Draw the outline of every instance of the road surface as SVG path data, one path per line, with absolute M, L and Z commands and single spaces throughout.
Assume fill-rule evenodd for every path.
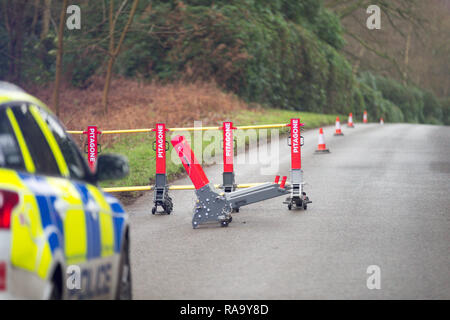
M 134 299 L 423 299 L 450 298 L 450 127 L 403 124 L 356 124 L 355 130 L 343 127 L 344 137 L 333 137 L 333 127 L 325 127 L 325 139 L 331 154 L 316 155 L 318 129 L 304 132 L 305 141 L 302 160 L 307 193 L 313 202 L 306 211 L 288 211 L 282 197 L 241 208 L 241 212 L 233 215 L 233 221 L 228 228 L 213 227 L 193 230 L 191 226 L 192 210 L 195 197 L 193 191 L 171 191 L 175 208 L 173 215 L 151 215 L 152 195 L 151 191 L 126 209 L 131 213 L 131 252 L 134 292 Z M 274 176 L 261 176 L 259 165 L 236 165 L 237 183 L 272 181 Z M 279 173 L 288 175 L 290 166 L 289 148 L 281 137 L 279 153 L 271 155 L 273 161 L 280 157 Z M 369 290 L 367 286 L 367 268 L 373 264 L 380 268 L 381 288 Z M 221 165 L 214 165 L 205 170 L 212 183 L 221 183 Z M 187 178 L 173 182 L 175 184 L 191 184 Z

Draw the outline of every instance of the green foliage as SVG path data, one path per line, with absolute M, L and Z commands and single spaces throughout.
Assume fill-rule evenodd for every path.
M 440 103 L 442 107 L 442 119 L 444 124 L 446 125 L 450 125 L 450 98 L 446 98 L 441 100 Z
M 397 81 L 396 80 L 379 76 L 375 76 L 369 72 L 365 72 L 360 77 L 360 81 L 373 90 L 378 91 L 385 100 L 389 100 L 393 105 L 397 106 L 403 115 L 404 121 L 416 123 L 422 123 L 441 124 L 445 122 L 444 112 L 443 107 L 439 101 L 432 92 L 422 90 L 413 86 L 404 85 Z M 389 107 L 387 110 L 391 110 Z
M 388 121 L 399 121 L 437 123 L 448 123 L 448 103 L 439 100 L 431 93 L 412 86 L 406 86 L 394 80 L 365 73 L 354 79 L 351 66 L 340 51 L 344 45 L 342 26 L 337 16 L 324 7 L 322 0 L 156 0 L 151 2 L 140 1 L 133 23 L 126 37 L 114 67 L 114 73 L 141 79 L 164 81 L 182 80 L 187 81 L 201 80 L 206 81 L 214 80 L 223 88 L 237 94 L 249 102 L 257 102 L 266 106 L 298 111 L 345 114 L 352 112 L 358 117 L 366 108 L 372 120 L 382 116 Z M 73 86 L 88 87 L 93 75 L 104 74 L 109 43 L 108 9 L 110 1 L 75 1 L 82 9 L 82 30 L 65 31 L 63 67 L 65 79 L 70 79 Z M 53 80 L 55 69 L 56 37 L 53 27 L 44 40 L 39 39 L 42 23 L 39 18 L 33 30 L 26 32 L 23 45 L 22 66 L 22 81 L 44 84 Z M 11 60 L 8 56 L 8 35 L 3 24 L 0 24 L 0 79 L 7 76 Z M 116 44 L 127 20 L 131 2 L 129 1 L 118 16 L 114 36 Z M 28 26 L 32 24 L 34 11 L 32 6 L 25 6 L 25 21 Z M 62 4 L 58 3 L 52 9 L 52 17 L 57 17 Z M 0 5 L 0 16 L 4 13 Z
M 363 83 L 361 83 L 360 86 L 361 93 L 364 99 L 363 110 L 356 114 L 360 116 L 365 109 L 368 113 L 368 117 L 371 119 L 378 119 L 382 117 L 385 121 L 392 122 L 404 122 L 404 117 L 402 111 L 392 102 L 388 100 L 383 98 L 382 93 Z
M 423 113 L 425 118 L 424 122 L 434 124 L 442 124 L 444 120 L 443 117 L 443 109 L 440 103 L 436 97 L 432 92 L 428 91 L 424 91 L 422 97 L 424 106 Z
M 378 90 L 382 93 L 383 97 L 391 101 L 395 104 L 399 106 L 403 113 L 406 121 L 416 123 L 423 122 L 423 102 L 421 93 L 418 89 L 410 87 L 406 87 L 401 84 L 395 80 L 382 77 L 376 77 L 376 81 Z
M 213 5 L 207 1 L 191 1 L 185 1 L 188 5 L 156 4 L 150 15 L 139 22 L 156 26 L 151 33 L 133 33 L 128 37 L 126 47 L 118 62 L 121 72 L 128 76 L 142 75 L 143 77 L 173 80 L 182 77 L 189 80 L 207 80 L 214 78 L 221 86 L 238 94 L 246 100 L 292 110 L 305 110 L 317 112 L 329 112 L 350 110 L 352 105 L 352 87 L 353 79 L 350 65 L 334 48 L 342 45 L 340 28 L 337 18 L 323 8 L 320 1 L 215 1 Z M 320 40 L 320 36 L 324 37 L 326 42 Z
M 314 29 L 319 38 L 335 48 L 340 49 L 344 46 L 345 42 L 343 38 L 343 33 L 339 18 L 335 14 L 330 11 L 326 9 L 322 9 L 319 13 Z
M 354 99 L 355 84 L 352 73 L 352 68 L 345 58 L 341 55 L 332 47 L 327 47 L 327 58 L 329 66 L 329 74 L 327 86 L 327 106 L 333 106 L 332 108 L 333 112 L 344 114 L 357 111 L 357 109 L 361 107 L 360 101 Z M 327 109 L 324 110 L 326 113 Z

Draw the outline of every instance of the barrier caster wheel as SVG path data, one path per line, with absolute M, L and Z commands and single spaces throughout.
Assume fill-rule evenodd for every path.
M 304 204 L 303 207 L 304 210 L 307 210 L 307 204 Z
M 222 221 L 221 223 L 221 227 L 228 227 L 229 222 L 227 221 Z
M 152 211 L 153 216 L 156 212 L 157 208 L 155 207 L 153 207 L 151 213 Z
M 292 204 L 288 204 L 288 210 L 291 210 L 292 208 Z
M 168 204 L 170 205 L 163 205 L 164 212 L 168 215 L 170 215 L 173 209 L 172 205 Z

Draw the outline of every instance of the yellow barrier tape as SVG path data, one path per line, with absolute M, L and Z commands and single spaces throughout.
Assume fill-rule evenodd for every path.
M 235 128 L 239 130 L 256 129 L 260 129 L 277 128 L 286 127 L 288 124 L 267 124 L 265 125 L 256 125 L 242 126 L 238 126 Z M 144 133 L 151 132 L 154 130 L 146 128 L 147 129 L 140 129 L 118 130 L 106 130 L 100 132 L 103 134 L 110 134 L 133 133 Z M 213 127 L 197 127 L 175 128 L 168 128 L 168 130 L 173 132 L 182 131 L 200 131 L 217 130 L 221 130 L 219 126 Z M 84 131 L 74 131 L 68 130 L 67 132 L 71 134 L 83 134 Z
M 133 187 L 119 187 L 103 188 L 103 191 L 108 192 L 120 192 L 139 191 L 149 191 L 153 189 L 153 186 L 137 186 Z
M 152 186 L 134 186 L 132 187 L 121 187 L 103 188 L 103 191 L 111 193 L 118 192 L 142 191 L 149 191 L 155 188 Z M 169 190 L 193 190 L 196 188 L 192 185 L 169 185 Z M 264 183 L 248 183 L 246 184 L 239 184 L 238 183 L 237 188 L 247 188 L 263 184 Z M 213 186 L 216 188 L 219 188 L 220 184 L 217 184 Z
M 287 127 L 287 124 L 269 124 L 265 125 L 258 125 L 240 126 L 235 127 L 239 130 L 256 129 L 274 128 Z
M 214 127 L 196 127 L 178 128 L 168 128 L 168 130 L 173 132 L 180 131 L 201 131 L 216 130 L 220 130 L 220 127 L 218 126 Z

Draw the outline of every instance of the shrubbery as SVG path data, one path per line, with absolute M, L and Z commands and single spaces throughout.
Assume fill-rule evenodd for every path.
M 402 84 L 395 80 L 379 76 L 375 76 L 367 72 L 361 75 L 360 81 L 373 90 L 379 91 L 383 99 L 389 100 L 393 104 L 398 107 L 403 116 L 404 122 L 440 124 L 445 123 L 445 120 L 443 107 L 434 94 L 428 91 L 425 91 L 416 87 Z M 391 111 L 391 108 L 386 109 Z
M 213 6 L 206 6 L 207 1 L 191 0 L 179 5 L 161 4 L 156 5 L 147 19 L 160 27 L 153 33 L 136 33 L 128 37 L 127 44 L 128 48 L 121 56 L 117 64 L 125 75 L 134 76 L 141 73 L 144 77 L 173 80 L 182 76 L 189 80 L 208 80 L 212 77 L 223 87 L 236 93 L 248 101 L 258 102 L 262 104 L 287 109 L 330 113 L 351 111 L 353 106 L 353 78 L 350 65 L 342 55 L 335 50 L 343 46 L 342 33 L 338 18 L 323 8 L 320 1 L 313 0 L 292 1 L 215 1 Z
M 114 72 L 120 75 L 162 82 L 182 79 L 189 82 L 213 80 L 223 88 L 237 94 L 248 102 L 255 102 L 277 108 L 325 113 L 353 114 L 359 119 L 365 109 L 373 120 L 383 116 L 388 121 L 449 123 L 449 100 L 440 101 L 431 93 L 412 86 L 405 86 L 395 80 L 373 75 L 366 72 L 355 78 L 352 72 L 352 67 L 340 51 L 344 44 L 342 28 L 338 17 L 324 7 L 321 0 L 155 0 L 150 3 L 141 1 L 133 23 L 114 66 Z M 65 34 L 64 74 L 75 86 L 83 88 L 89 86 L 93 77 L 104 72 L 109 37 L 103 2 L 96 1 L 89 4 L 83 4 L 83 32 L 73 32 Z M 23 58 L 28 64 L 23 76 L 27 81 L 44 83 L 52 80 L 54 72 L 54 61 L 56 42 L 54 31 L 50 31 L 43 42 L 34 35 L 27 38 Z M 7 46 L 6 32 L 0 24 L 0 48 Z M 120 14 L 115 31 L 119 33 L 126 21 L 126 14 Z M 0 59 L 0 77 L 7 73 L 7 64 L 4 59 Z
M 442 99 L 440 102 L 442 109 L 442 115 L 443 123 L 446 125 L 450 125 L 450 98 L 446 98 L 448 99 Z
M 215 1 L 213 5 L 207 0 L 189 0 L 182 3 L 168 2 L 156 4 L 147 18 L 160 28 L 151 33 L 136 33 L 127 39 L 128 48 L 119 59 L 119 71 L 129 76 L 141 75 L 145 77 L 172 80 L 182 77 L 188 80 L 207 80 L 214 78 L 220 86 L 237 94 L 246 100 L 284 109 L 346 114 L 352 111 L 357 118 L 367 109 L 371 120 L 383 117 L 387 121 L 443 123 L 443 113 L 441 105 L 433 94 L 411 86 L 405 86 L 395 80 L 363 73 L 358 79 L 354 79 L 351 66 L 339 51 L 344 43 L 339 19 L 323 7 L 320 1 L 305 0 L 299 1 L 280 0 Z

